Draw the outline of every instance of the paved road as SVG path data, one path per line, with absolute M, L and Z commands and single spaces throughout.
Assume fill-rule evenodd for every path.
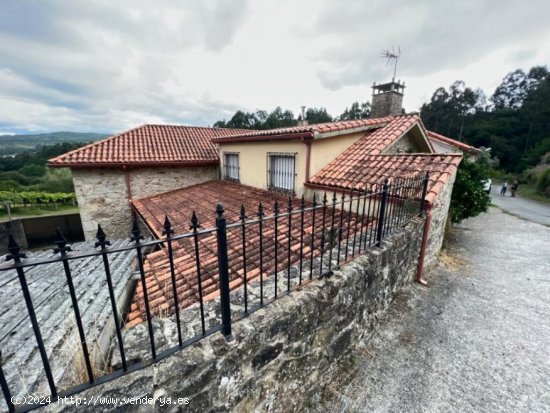
M 370 342 L 356 354 L 356 363 L 330 387 L 333 398 L 320 407 L 318 411 L 339 412 L 550 412 L 550 228 L 514 217 L 493 207 L 490 212 L 464 222 L 454 232 L 445 255 L 436 269 L 429 274 L 427 288 L 411 283 L 399 295 Z
M 511 197 L 509 192 L 504 196 L 499 195 L 500 185 L 493 185 L 493 189 L 491 195 L 493 204 L 506 211 L 521 218 L 531 221 L 550 226 L 550 205 L 545 204 L 524 198 L 518 195 L 514 198 Z

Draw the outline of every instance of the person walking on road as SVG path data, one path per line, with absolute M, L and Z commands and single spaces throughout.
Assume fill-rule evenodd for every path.
M 511 197 L 515 197 L 516 196 L 516 192 L 518 188 L 519 185 L 517 180 L 515 181 L 514 181 L 510 188 L 511 193 Z
M 506 182 L 504 182 L 501 188 L 500 194 L 503 196 L 507 195 L 506 194 L 507 188 L 508 187 L 508 183 Z

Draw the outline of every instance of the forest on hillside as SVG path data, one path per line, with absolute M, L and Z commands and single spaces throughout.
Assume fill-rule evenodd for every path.
M 519 173 L 540 163 L 550 163 L 550 159 L 547 154 L 550 153 L 550 76 L 546 67 L 536 66 L 525 72 L 519 68 L 505 77 L 489 98 L 482 90 L 469 88 L 463 81 L 456 81 L 447 89 L 440 87 L 433 94 L 430 102 L 424 104 L 421 109 L 421 117 L 427 128 L 434 131 L 479 147 L 491 148 L 491 155 L 498 159 L 499 167 L 505 171 Z
M 92 133 L 70 132 L 61 131 L 57 132 L 32 134 L 4 135 L 0 135 L 0 156 L 13 155 L 26 151 L 34 152 L 42 146 L 59 144 L 69 142 L 73 142 L 86 143 L 104 138 L 109 134 Z
M 65 142 L 52 145 L 37 146 L 34 150 L 26 150 L 11 156 L 0 156 L 0 191 L 26 191 L 61 192 L 67 193 L 74 191 L 70 170 L 67 168 L 55 169 L 46 167 L 47 160 L 54 157 L 79 147 L 85 144 L 80 142 Z

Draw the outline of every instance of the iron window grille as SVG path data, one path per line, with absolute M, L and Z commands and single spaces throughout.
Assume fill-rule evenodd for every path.
M 275 190 L 293 194 L 295 193 L 296 161 L 296 153 L 267 153 L 267 172 L 268 188 L 271 190 Z
M 237 181 L 241 180 L 240 179 L 239 153 L 229 152 L 224 152 L 224 179 Z

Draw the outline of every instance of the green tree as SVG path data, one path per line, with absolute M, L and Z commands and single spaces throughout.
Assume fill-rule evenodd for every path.
M 338 120 L 352 120 L 368 118 L 370 115 L 371 107 L 369 102 L 360 103 L 356 101 L 350 107 L 345 109 L 343 113 L 339 116 Z
M 239 129 L 256 129 L 256 119 L 253 113 L 248 113 L 238 110 L 232 117 L 229 121 L 219 121 L 214 123 L 214 127 L 230 128 Z
M 272 129 L 286 127 L 296 126 L 297 121 L 294 117 L 293 113 L 289 110 L 284 110 L 278 106 L 269 114 L 262 125 L 262 129 Z
M 453 189 L 449 211 L 449 215 L 452 223 L 456 224 L 467 218 L 476 216 L 483 212 L 486 212 L 490 204 L 490 198 L 483 188 L 483 181 L 488 179 L 488 172 L 486 168 L 479 164 L 463 159 L 458 168 L 456 178 Z
M 483 110 L 482 106 L 485 99 L 484 95 L 479 89 L 474 90 L 466 86 L 463 81 L 457 80 L 446 90 L 440 86 L 433 94 L 430 102 L 421 106 L 421 117 L 426 126 L 431 130 L 449 136 L 453 136 L 460 140 L 462 139 L 467 116 L 474 114 L 478 111 Z
M 19 169 L 19 173 L 31 177 L 40 177 L 45 175 L 46 171 L 46 169 L 44 165 L 29 164 L 24 166 Z
M 306 112 L 306 116 L 305 117 L 309 125 L 310 124 L 316 124 L 320 123 L 331 122 L 334 120 L 324 107 L 318 108 L 308 108 Z
M 495 110 L 507 110 L 520 109 L 529 92 L 536 88 L 541 81 L 548 77 L 548 70 L 543 66 L 535 66 L 526 74 L 521 68 L 507 74 L 501 83 L 496 89 L 491 98 Z
M 550 197 L 550 168 L 547 169 L 543 171 L 542 171 L 538 177 L 536 184 L 536 189 L 539 194 Z
M 261 130 L 270 129 L 293 126 L 297 125 L 297 121 L 294 117 L 293 113 L 289 110 L 284 110 L 280 107 L 276 107 L 272 112 L 268 113 L 266 111 L 260 110 L 254 113 L 249 112 L 237 111 L 229 121 L 224 120 L 215 122 L 213 126 L 220 128 L 227 128 L 246 129 Z

